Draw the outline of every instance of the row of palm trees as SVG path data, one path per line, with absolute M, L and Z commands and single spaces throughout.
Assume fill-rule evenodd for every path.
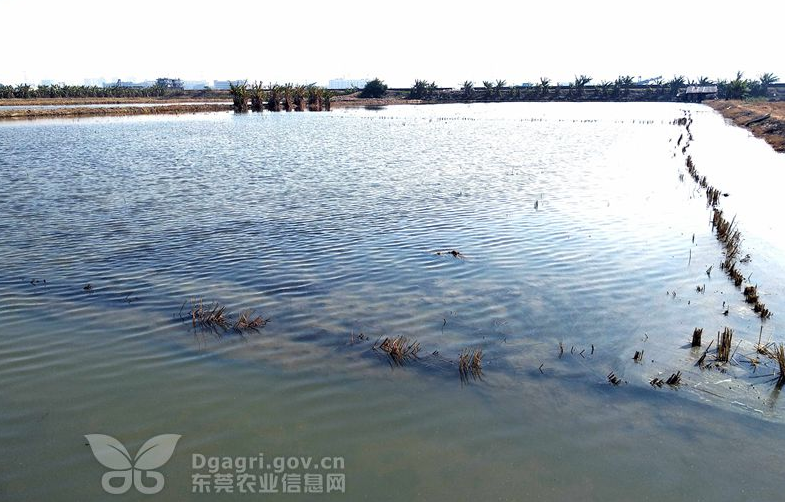
M 237 113 L 244 113 L 249 111 L 260 112 L 266 110 L 275 112 L 284 111 L 292 111 L 301 112 L 306 110 L 311 111 L 330 111 L 332 94 L 328 89 L 313 85 L 296 85 L 288 84 L 283 85 L 273 84 L 266 89 L 261 82 L 255 82 L 250 85 L 246 81 L 236 83 L 230 82 L 230 92 L 233 102 L 233 110 Z
M 645 100 L 670 100 L 678 98 L 686 86 L 692 85 L 703 86 L 717 86 L 717 97 L 729 99 L 742 99 L 748 97 L 766 97 L 770 86 L 780 80 L 774 73 L 764 73 L 756 79 L 743 79 L 743 72 L 738 72 L 734 80 L 714 80 L 704 77 L 694 80 L 689 80 L 683 76 L 674 76 L 671 80 L 655 79 L 644 85 L 637 85 L 634 77 L 629 75 L 621 75 L 613 81 L 602 80 L 598 84 L 590 85 L 593 79 L 586 75 L 578 75 L 572 83 L 555 85 L 549 78 L 543 77 L 536 84 L 528 86 L 507 86 L 506 80 L 482 81 L 482 87 L 475 86 L 473 81 L 465 81 L 460 90 L 463 100 L 475 100 L 530 99 L 543 100 L 564 98 L 628 99 L 632 91 L 637 89 L 636 99 Z M 416 80 L 409 93 L 411 99 L 438 99 L 436 83 L 423 80 Z
M 21 84 L 14 86 L 0 84 L 0 99 L 70 98 L 125 98 L 160 97 L 179 94 L 180 90 L 161 85 L 157 85 L 141 88 L 121 87 L 117 86 L 107 87 L 76 85 L 41 85 L 34 87 L 28 84 Z

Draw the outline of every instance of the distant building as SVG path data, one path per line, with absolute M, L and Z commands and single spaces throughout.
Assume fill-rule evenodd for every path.
M 371 79 L 350 79 L 341 78 L 329 80 L 328 89 L 337 90 L 343 90 L 347 89 L 356 88 L 360 89 L 364 88 Z
M 208 81 L 183 81 L 183 90 L 202 90 L 209 86 Z
M 713 99 L 717 97 L 718 90 L 718 86 L 714 85 L 701 86 L 691 85 L 685 88 L 685 90 L 681 96 L 685 101 L 696 102 L 700 102 L 705 99 Z
M 124 81 L 118 79 L 117 81 L 113 82 L 104 82 L 103 85 L 104 88 L 116 87 L 129 88 L 141 88 L 152 87 L 155 83 L 151 81 L 138 82 Z
M 219 81 L 214 79 L 213 89 L 218 90 L 230 90 L 230 82 L 234 85 L 238 85 L 242 84 L 245 80 L 233 80 L 231 81 L 227 80 Z

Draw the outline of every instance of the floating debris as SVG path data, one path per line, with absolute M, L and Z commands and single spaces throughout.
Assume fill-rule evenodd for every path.
M 642 362 L 644 354 L 644 351 L 642 350 L 640 351 L 635 351 L 633 359 L 635 362 L 640 363 Z
M 460 252 L 456 250 L 452 249 L 454 250 L 444 251 L 436 251 L 434 254 L 438 256 L 446 255 L 450 255 L 456 258 L 464 258 L 464 255 Z
M 93 290 L 92 284 L 88 283 L 83 287 L 83 290 L 89 292 Z
M 608 374 L 607 378 L 609 382 L 610 383 L 615 386 L 621 385 L 622 381 L 622 380 L 616 376 L 616 375 L 612 372 Z

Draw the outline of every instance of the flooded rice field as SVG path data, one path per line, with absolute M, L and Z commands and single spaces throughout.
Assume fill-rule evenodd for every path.
M 779 320 L 785 311 L 785 227 L 777 201 L 785 181 L 785 157 L 701 105 L 638 103 L 516 103 L 344 109 L 329 113 L 165 116 L 0 123 L 0 436 L 0 500 L 94 500 L 108 497 L 102 481 L 107 471 L 144 475 L 126 489 L 126 498 L 141 498 L 159 471 L 166 483 L 155 488 L 155 500 L 246 500 L 261 496 L 283 500 L 776 500 L 785 486 L 785 401 L 779 398 L 778 344 L 785 341 Z M 154 466 L 140 454 L 126 465 L 99 462 L 86 435 L 110 435 L 135 454 L 148 439 L 164 434 L 180 435 L 172 454 Z M 262 467 L 239 466 L 237 458 L 260 458 Z M 233 459 L 210 469 L 207 457 Z M 703 329 L 700 346 L 691 347 L 696 328 Z

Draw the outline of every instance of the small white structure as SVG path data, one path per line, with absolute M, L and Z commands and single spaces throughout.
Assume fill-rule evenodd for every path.
M 343 90 L 347 89 L 356 88 L 360 89 L 364 88 L 371 79 L 366 78 L 362 79 L 352 79 L 340 78 L 329 80 L 327 88 L 333 90 Z

